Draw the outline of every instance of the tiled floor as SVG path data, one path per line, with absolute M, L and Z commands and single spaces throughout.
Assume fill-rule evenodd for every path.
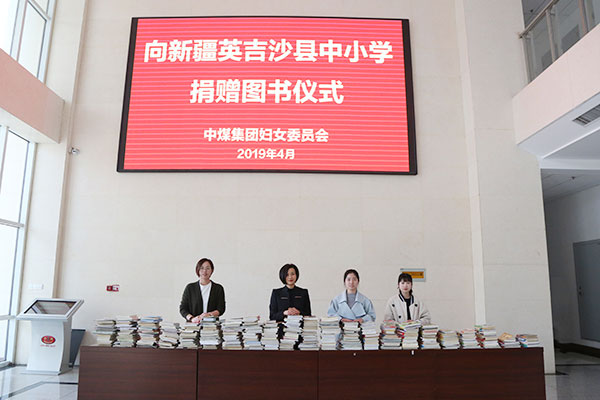
M 565 399 L 581 400 L 600 399 L 600 359 L 575 353 L 564 353 L 556 352 L 557 375 L 546 375 L 546 391 L 547 399 Z M 0 400 L 77 400 L 78 367 L 64 374 L 56 376 L 24 374 L 25 366 L 0 369 Z
M 24 373 L 27 367 L 21 366 L 7 368 L 0 370 L 0 400 L 4 400 L 8 399 L 13 400 L 77 400 L 77 395 L 78 367 L 59 376 L 29 374 Z
M 558 350 L 555 354 L 557 375 L 546 375 L 545 379 L 546 385 L 546 397 L 551 400 L 558 399 L 589 400 L 593 399 L 595 400 L 600 399 L 600 358 L 593 357 L 575 353 L 560 353 Z

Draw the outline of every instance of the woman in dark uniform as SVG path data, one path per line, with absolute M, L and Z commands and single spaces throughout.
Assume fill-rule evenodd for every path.
M 290 315 L 296 315 L 311 316 L 311 308 L 308 290 L 295 286 L 296 282 L 299 276 L 299 269 L 293 264 L 286 264 L 279 270 L 279 275 L 280 279 L 285 286 L 278 289 L 273 289 L 270 301 L 270 320 L 283 321 L 285 316 Z
M 196 274 L 200 280 L 188 284 L 183 293 L 180 305 L 180 313 L 187 321 L 197 323 L 201 322 L 203 317 L 217 317 L 221 315 L 225 312 L 225 298 L 223 286 L 209 279 L 214 271 L 214 263 L 209 259 L 203 258 L 196 264 Z

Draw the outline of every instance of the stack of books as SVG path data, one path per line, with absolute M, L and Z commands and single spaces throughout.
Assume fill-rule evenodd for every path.
M 279 350 L 279 341 L 278 337 L 279 327 L 277 321 L 269 321 L 264 324 L 261 340 L 261 343 L 265 351 L 266 350 Z
M 486 349 L 495 348 L 500 348 L 498 343 L 498 339 L 495 326 L 485 324 L 483 325 L 476 325 L 475 327 L 476 331 L 477 339 L 481 347 Z
M 383 350 L 400 350 L 402 345 L 402 338 L 398 332 L 398 323 L 393 320 L 386 320 L 381 324 L 380 347 Z
M 516 338 L 520 345 L 524 348 L 529 348 L 542 347 L 537 334 L 517 334 Z
M 96 326 L 95 327 L 94 333 L 97 339 L 97 346 L 104 346 L 108 347 L 112 346 L 116 339 L 116 327 L 115 320 L 110 318 L 105 318 L 101 319 L 97 319 L 95 322 Z
M 379 335 L 374 321 L 369 321 L 361 323 L 361 330 L 363 345 L 364 350 L 379 350 Z
M 135 347 L 137 341 L 139 337 L 137 332 L 139 319 L 137 315 L 132 315 L 130 316 L 118 316 L 115 318 L 117 331 L 116 341 L 113 344 L 114 347 Z
M 360 336 L 360 326 L 359 322 L 342 322 L 342 331 L 340 345 L 340 350 L 362 350 L 362 344 Z
M 437 340 L 437 337 L 439 328 L 437 325 L 433 325 L 425 325 L 421 327 L 420 337 L 420 349 L 440 349 L 440 346 Z
M 262 333 L 262 326 L 259 322 L 259 317 L 244 317 L 242 323 L 242 338 L 243 346 L 245 350 L 262 350 L 263 348 L 260 340 Z
M 481 348 L 478 342 L 476 337 L 476 333 L 474 329 L 462 329 L 459 334 L 459 341 L 462 349 L 479 349 Z
M 228 318 L 228 319 L 221 320 L 222 340 L 222 350 L 240 350 L 243 348 L 242 341 L 242 318 Z
M 442 349 L 459 349 L 460 347 L 459 337 L 457 332 L 453 330 L 439 330 L 437 339 L 438 339 L 439 344 Z
M 204 317 L 201 322 L 200 326 L 201 328 L 199 338 L 199 344 L 202 349 L 217 349 L 221 343 L 221 333 L 220 322 L 218 317 Z
M 296 345 L 300 342 L 302 329 L 301 326 L 303 317 L 300 314 L 295 316 L 286 316 L 284 323 L 283 335 L 280 341 L 280 350 L 293 350 Z
M 398 324 L 398 331 L 402 339 L 402 349 L 407 350 L 415 350 L 419 348 L 419 334 L 421 325 L 419 322 L 411 321 L 407 321 Z
M 138 323 L 138 329 L 139 339 L 136 344 L 136 347 L 157 347 L 157 343 L 159 339 L 160 335 L 160 323 L 163 319 L 159 316 L 145 316 L 140 319 Z
M 341 332 L 340 327 L 340 321 L 338 317 L 324 317 L 320 318 L 319 325 L 319 342 L 321 350 L 336 350 L 338 345 L 338 340 Z
M 505 332 L 498 338 L 499 345 L 503 348 L 521 348 L 520 344 L 514 336 Z
M 197 323 L 187 322 L 180 328 L 180 343 L 178 348 L 185 348 L 183 349 L 194 348 L 192 349 L 198 348 L 199 344 L 199 337 L 200 327 Z
M 302 341 L 298 347 L 301 350 L 319 350 L 319 321 L 317 317 L 311 317 L 307 316 L 303 318 Z
M 161 324 L 161 330 L 160 337 L 158 343 L 158 347 L 161 348 L 173 349 L 177 348 L 179 344 L 180 334 L 180 323 L 168 322 L 163 321 Z

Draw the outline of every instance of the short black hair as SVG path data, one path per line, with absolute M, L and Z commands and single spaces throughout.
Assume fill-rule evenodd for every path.
M 296 265 L 292 264 L 293 263 L 289 263 L 280 268 L 279 275 L 281 281 L 285 286 L 286 282 L 286 279 L 288 272 L 289 269 L 292 268 L 295 270 L 296 276 L 296 281 L 298 280 L 299 276 L 299 271 Z
M 411 275 L 407 273 L 404 272 L 400 274 L 398 278 L 398 285 L 402 280 L 407 281 L 411 283 L 413 283 L 413 279 Z
M 213 261 L 207 258 L 201 258 L 196 265 L 196 272 L 197 276 L 199 276 L 200 268 L 205 262 L 208 262 L 210 265 L 212 272 L 214 272 L 214 266 Z
M 359 282 L 360 280 L 360 279 L 358 271 L 354 269 L 349 269 L 345 271 L 344 276 L 344 282 L 349 274 L 354 274 Z

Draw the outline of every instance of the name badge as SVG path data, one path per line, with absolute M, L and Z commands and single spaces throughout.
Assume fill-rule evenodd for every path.
M 289 298 L 287 297 L 281 297 L 282 300 L 286 300 Z

